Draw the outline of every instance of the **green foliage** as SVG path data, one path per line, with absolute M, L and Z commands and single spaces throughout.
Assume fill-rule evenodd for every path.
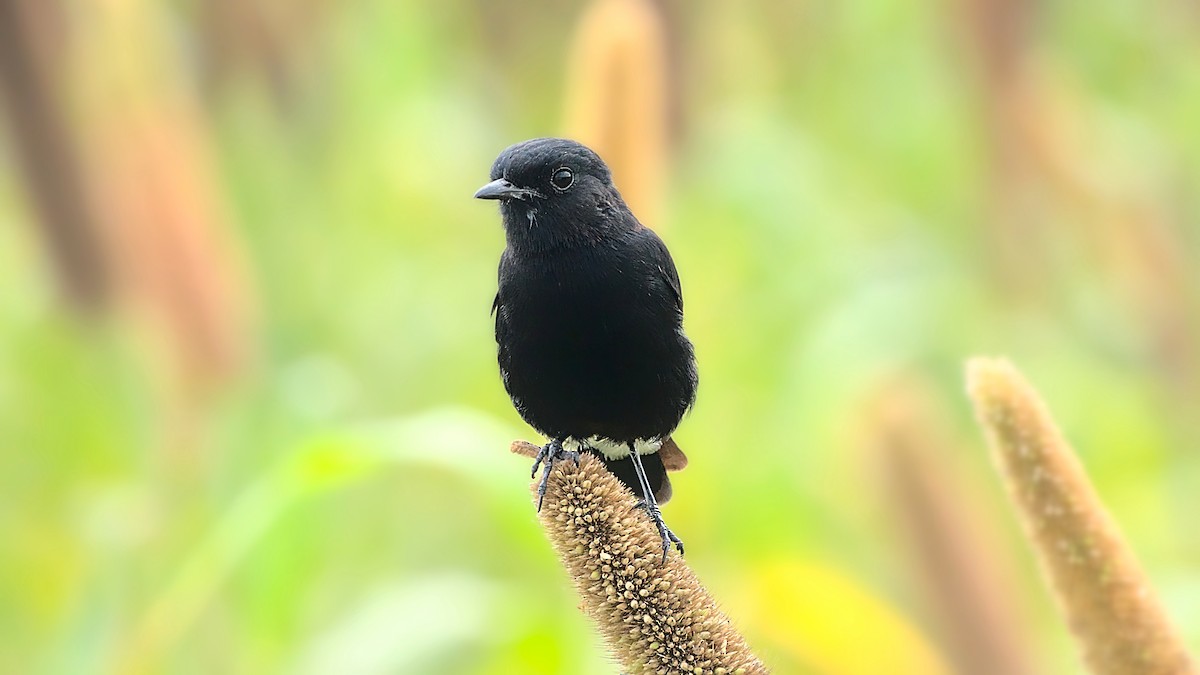
M 503 237 L 493 207 L 470 199 L 499 149 L 526 136 L 557 134 L 563 60 L 574 4 L 509 2 L 506 23 L 477 1 L 335 3 L 299 92 L 283 111 L 251 84 L 212 102 L 210 130 L 221 186 L 259 298 L 258 359 L 241 377 L 202 401 L 172 402 L 136 331 L 119 318 L 90 323 L 72 319 L 55 294 L 13 165 L 0 162 L 0 510 L 0 672 L 91 673 L 124 668 L 173 673 L 613 673 L 536 523 L 526 490 L 527 462 L 506 454 L 512 438 L 535 438 L 511 409 L 496 374 L 489 310 Z M 699 404 L 676 436 L 693 461 L 677 478 L 666 518 L 688 544 L 688 560 L 737 622 L 759 568 L 833 568 L 857 605 L 870 605 L 897 645 L 931 639 L 882 499 L 868 479 L 859 445 L 863 401 L 879 378 L 899 366 L 924 372 L 942 394 L 949 428 L 976 469 L 986 462 L 961 393 L 960 364 L 969 353 L 1005 352 L 1034 377 L 1192 645 L 1200 644 L 1200 531 L 1193 523 L 1200 464 L 1196 390 L 1180 390 L 1154 356 L 1155 341 L 1115 270 L 1087 246 L 1088 218 L 1057 213 L 1037 225 L 1053 230 L 1048 272 L 1029 263 L 1038 293 L 1014 299 L 989 273 L 987 143 L 965 36 L 939 3 L 809 3 L 785 16 L 772 2 L 696 3 L 685 20 L 686 130 L 678 153 L 663 233 L 678 261 L 701 370 Z M 1111 0 L 1086 8 L 1046 7 L 1035 32 L 1034 67 L 1073 97 L 1118 188 L 1134 177 L 1172 218 L 1189 272 L 1194 272 L 1200 190 L 1200 25 L 1183 2 L 1151 11 L 1132 0 Z M 1031 608 L 1036 656 L 1052 673 L 1078 669 L 1063 630 L 1024 561 L 1018 597 Z M 818 661 L 824 672 L 852 673 L 856 661 L 810 645 L 793 648 L 748 618 L 747 638 L 784 673 Z M 1000 492 L 983 470 L 957 478 L 993 506 Z M 1196 279 L 1173 307 L 1196 326 Z M 1001 510 L 996 537 L 1011 541 L 1015 529 Z M 189 17 L 151 4 L 184 31 Z

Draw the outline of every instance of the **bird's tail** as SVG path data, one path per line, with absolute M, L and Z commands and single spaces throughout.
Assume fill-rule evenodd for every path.
M 665 504 L 672 497 L 672 487 L 663 461 L 658 452 L 640 456 L 650 487 L 658 504 Z M 612 460 L 605 458 L 602 453 L 596 452 L 596 456 L 602 460 L 609 471 L 623 483 L 628 486 L 640 499 L 642 492 L 632 458 L 628 457 Z

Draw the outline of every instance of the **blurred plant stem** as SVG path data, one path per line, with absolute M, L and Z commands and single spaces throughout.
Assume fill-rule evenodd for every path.
M 563 461 L 555 464 L 539 520 L 580 596 L 584 612 L 592 619 L 615 658 L 631 673 L 691 673 L 711 675 L 754 675 L 768 672 L 679 555 L 673 551 L 664 565 L 661 556 L 661 538 L 646 513 L 635 506 L 636 498 L 593 455 L 584 453 L 580 462 Z M 526 456 L 538 448 L 517 440 L 512 446 L 513 452 Z
M 231 241 L 211 166 L 204 126 L 179 72 L 179 66 L 151 24 L 160 11 L 144 0 L 114 3 L 90 0 L 60 8 L 54 1 L 2 0 L 0 4 L 0 81 L 23 171 L 54 261 L 68 296 L 79 306 L 96 307 L 115 297 L 113 305 L 147 318 L 155 349 L 161 344 L 184 399 L 241 369 L 249 353 L 251 292 L 235 243 Z
M 992 268 L 1000 296 L 1019 303 L 1049 305 L 1053 312 L 1076 312 L 1081 294 L 1101 291 L 1124 318 L 1116 331 L 1132 333 L 1132 358 L 1150 361 L 1157 376 L 1159 404 L 1170 412 L 1162 418 L 1173 449 L 1183 454 L 1200 445 L 1200 429 L 1193 420 L 1200 403 L 1200 294 L 1194 281 L 1196 249 L 1189 240 L 1182 200 L 1164 189 L 1181 170 L 1175 149 L 1146 147 L 1145 139 L 1157 140 L 1157 132 L 1146 127 L 1141 143 L 1121 143 L 1124 121 L 1116 125 L 1087 95 L 1082 84 L 1048 59 L 1048 51 L 1037 43 L 1040 4 L 1037 0 L 962 0 L 967 20 L 961 45 L 973 57 L 980 113 L 989 155 L 983 222 L 987 223 L 982 257 Z M 1185 462 L 1173 495 L 1185 512 L 1193 504 L 1192 486 L 1200 476 L 1193 462 Z M 1063 271 L 1072 268 L 1088 269 L 1094 277 L 1082 292 L 1068 287 L 1074 276 Z M 1180 523 L 1181 539 L 1192 551 L 1200 550 L 1200 538 L 1190 523 Z
M 179 65 L 152 26 L 159 12 L 146 0 L 111 3 L 92 0 L 84 5 L 90 20 L 88 30 L 78 35 L 76 72 L 79 100 L 88 113 L 84 127 L 89 179 L 103 213 L 128 306 L 164 337 L 170 364 L 177 368 L 184 391 L 199 389 L 232 376 L 246 364 L 251 344 L 251 292 L 237 243 L 233 238 L 213 173 L 207 132 L 191 91 L 180 85 Z
M 985 257 L 1002 289 L 1018 295 L 1027 295 L 1042 287 L 1037 278 L 1046 271 L 1044 238 L 1028 185 L 1030 174 L 1022 137 L 1021 122 L 1022 107 L 1027 103 L 1024 96 L 1031 28 L 1035 18 L 1036 0 L 961 0 L 963 29 L 959 41 L 972 63 L 987 150 L 985 224 L 984 240 L 989 254 Z
M 331 3 L 327 0 L 198 0 L 192 3 L 197 20 L 203 54 L 207 87 L 217 93 L 248 79 L 264 84 L 283 113 L 289 112 L 306 70 L 303 66 L 314 50 L 313 45 Z
M 959 444 L 952 440 L 944 422 L 949 416 L 930 386 L 915 374 L 907 373 L 886 380 L 867 409 L 867 444 L 880 472 L 889 513 L 898 521 L 928 606 L 932 610 L 941 644 L 955 664 L 955 672 L 976 675 L 1025 675 L 1038 672 L 1030 646 L 1032 641 L 1023 612 L 1007 589 L 1018 587 L 1003 541 L 996 540 L 996 529 L 987 526 L 991 515 L 969 487 L 970 477 L 957 459 Z
M 1038 395 L 1010 363 L 1001 359 L 975 358 L 967 364 L 967 387 L 996 463 L 1048 581 L 1092 671 L 1100 675 L 1179 675 L 1199 673 L 1148 583 L 1136 559 L 1097 496 L 1075 454 L 1063 438 Z
M 56 0 L 0 0 L 0 102 L 6 110 L 12 141 L 39 227 L 66 298 L 77 307 L 94 311 L 110 299 L 111 277 L 98 217 L 87 190 L 80 155 L 79 140 L 71 126 L 64 99 L 64 41 L 61 10 Z
M 593 148 L 605 159 L 612 171 L 615 183 L 635 215 L 648 226 L 660 227 L 668 160 L 671 95 L 676 89 L 671 81 L 666 17 L 658 4 L 649 0 L 595 0 L 587 8 L 576 29 L 567 74 L 566 134 Z
M 1200 301 L 1193 279 L 1194 253 L 1166 196 L 1154 193 L 1158 188 L 1144 178 L 1164 171 L 1160 166 L 1129 172 L 1114 168 L 1137 164 L 1135 157 L 1112 161 L 1113 148 L 1097 149 L 1091 137 L 1103 135 L 1073 87 L 1036 81 L 1024 119 L 1025 144 L 1038 177 L 1075 216 L 1060 220 L 1075 227 L 1069 233 L 1077 250 L 1099 271 L 1108 290 L 1125 310 L 1139 339 L 1139 347 L 1157 376 L 1161 405 L 1172 412 L 1162 417 L 1176 449 L 1191 449 L 1200 444 L 1200 432 L 1191 413 L 1200 407 Z M 1182 498 L 1191 502 L 1190 488 Z

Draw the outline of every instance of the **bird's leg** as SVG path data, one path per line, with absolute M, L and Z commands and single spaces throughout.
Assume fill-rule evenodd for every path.
M 554 438 L 540 449 L 534 463 L 531 474 L 531 478 L 537 475 L 538 468 L 544 464 L 543 473 L 537 489 L 538 496 L 537 509 L 540 512 L 548 484 L 549 476 L 555 462 L 564 459 L 573 458 L 578 466 L 580 459 L 579 452 L 564 450 L 562 438 Z
M 537 475 L 538 470 L 545 459 L 546 459 L 550 452 L 550 447 L 556 441 L 552 441 L 540 447 L 531 470 L 531 479 Z
M 662 540 L 663 564 L 667 561 L 668 553 L 673 543 L 682 556 L 684 549 L 683 543 L 666 525 L 663 519 L 647 477 L 639 455 L 636 451 L 634 444 L 629 443 L 630 454 L 643 494 L 642 499 L 635 507 L 645 509 L 655 525 Z
M 554 460 L 562 448 L 562 439 L 554 438 L 540 449 L 532 470 L 532 474 L 536 476 L 539 466 L 544 463 L 544 467 L 543 474 L 539 483 L 537 492 L 538 494 L 537 511 L 540 512 L 547 488 L 547 484 Z

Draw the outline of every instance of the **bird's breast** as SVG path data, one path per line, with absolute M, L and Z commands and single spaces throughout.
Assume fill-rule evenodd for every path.
M 505 302 L 512 304 L 510 315 L 513 320 L 527 325 L 529 334 L 551 343 L 602 344 L 618 338 L 636 343 L 643 338 L 653 338 L 664 331 L 671 331 L 677 323 L 667 299 L 655 291 L 645 279 L 641 278 L 636 268 L 626 265 L 618 258 L 593 254 L 554 260 L 542 265 L 531 265 L 530 273 L 516 274 Z
M 628 448 L 602 439 L 643 439 L 646 450 L 654 437 L 670 434 L 693 398 L 695 379 L 691 346 L 682 332 L 680 315 L 668 288 L 650 282 L 645 264 L 602 252 L 591 252 L 541 261 L 509 260 L 501 279 L 501 310 L 496 322 L 499 359 L 505 385 L 523 416 L 540 430 L 573 435 L 613 459 L 628 456 Z

